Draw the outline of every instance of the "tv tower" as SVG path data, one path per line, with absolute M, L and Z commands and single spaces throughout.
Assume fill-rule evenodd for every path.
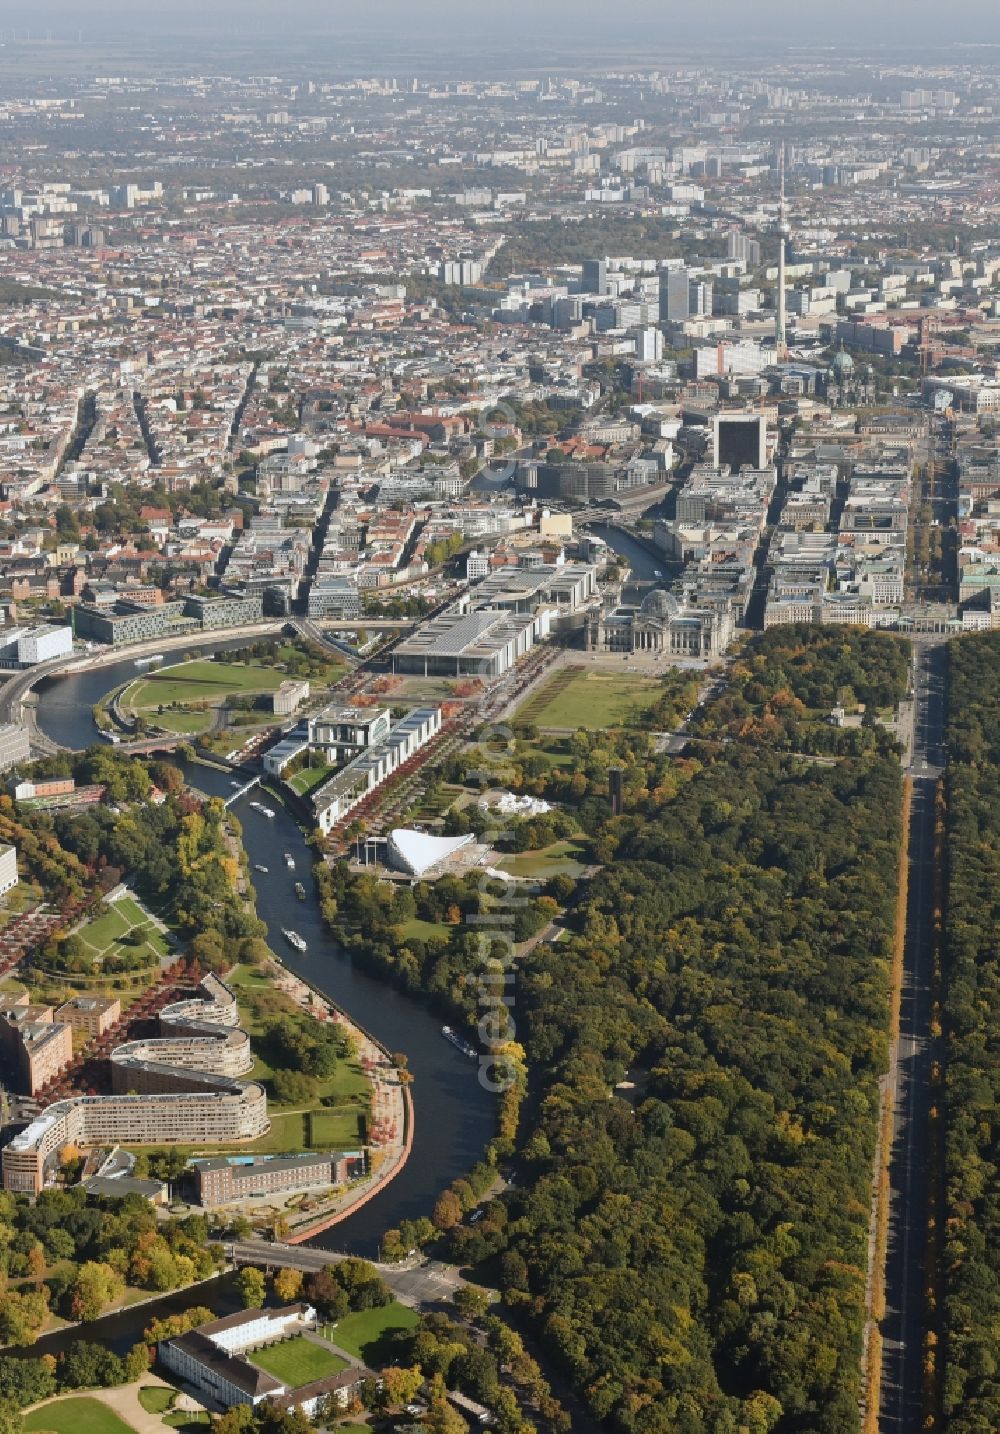
M 785 147 L 783 141 L 779 153 L 779 176 L 780 190 L 779 213 L 779 229 L 778 282 L 775 333 L 776 358 L 778 362 L 784 362 L 788 356 L 786 337 L 786 243 L 789 231 L 786 208 L 785 191 Z

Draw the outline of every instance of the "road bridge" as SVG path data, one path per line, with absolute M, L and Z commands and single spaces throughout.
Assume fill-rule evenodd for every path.
M 398 1299 L 405 1304 L 427 1306 L 451 1300 L 456 1290 L 465 1283 L 457 1269 L 441 1262 L 417 1257 L 399 1264 L 375 1263 L 375 1267 Z M 266 1269 L 289 1268 L 311 1273 L 347 1258 L 346 1253 L 301 1245 L 291 1245 L 259 1239 L 225 1243 L 225 1253 L 233 1265 L 255 1265 Z

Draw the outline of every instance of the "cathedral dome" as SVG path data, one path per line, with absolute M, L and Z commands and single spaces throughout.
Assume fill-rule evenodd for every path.
M 836 379 L 841 382 L 853 375 L 855 366 L 854 361 L 850 354 L 841 348 L 834 357 L 832 364 L 833 373 Z

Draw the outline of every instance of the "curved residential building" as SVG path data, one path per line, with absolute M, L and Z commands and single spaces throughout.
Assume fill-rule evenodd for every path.
M 201 983 L 202 997 L 175 1002 L 159 1012 L 160 1037 L 123 1043 L 111 1053 L 113 1091 L 120 1094 L 164 1092 L 178 1088 L 178 1082 L 200 1089 L 220 1075 L 234 1080 L 249 1073 L 254 1062 L 248 1035 L 238 1026 L 239 1014 L 235 995 L 222 981 L 210 973 Z
M 52 1104 L 2 1151 L 3 1188 L 34 1195 L 43 1188 L 47 1169 L 66 1145 L 225 1144 L 255 1140 L 269 1131 L 266 1092 L 260 1084 L 237 1079 L 252 1067 L 249 1039 L 239 1027 L 235 995 L 216 977 L 210 974 L 201 984 L 202 998 L 176 1003 L 160 1012 L 161 1038 L 124 1043 L 111 1053 L 114 1094 L 107 1096 L 75 1096 Z

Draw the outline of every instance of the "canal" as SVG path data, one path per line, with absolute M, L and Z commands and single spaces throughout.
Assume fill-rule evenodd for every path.
M 277 814 L 270 821 L 248 805 L 259 793 L 250 792 L 234 809 L 242 825 L 259 915 L 267 926 L 269 943 L 289 969 L 313 984 L 392 1052 L 404 1052 L 413 1077 L 414 1145 L 405 1167 L 385 1189 L 358 1212 L 309 1243 L 375 1257 L 383 1231 L 405 1219 L 429 1214 L 440 1191 L 479 1160 L 494 1128 L 495 1099 L 479 1086 L 477 1065 L 452 1047 L 441 1035 L 441 1020 L 423 1003 L 396 990 L 367 971 L 329 937 L 323 924 L 313 882 L 307 878 L 314 858 L 293 818 L 275 801 L 268 803 Z M 135 673 L 134 663 L 121 662 L 90 672 L 47 679 L 39 684 L 37 719 L 42 732 L 63 745 L 79 749 L 96 741 L 91 708 L 103 695 Z M 233 791 L 230 774 L 198 763 L 182 764 L 188 782 L 210 795 L 229 797 Z M 294 929 L 307 941 L 308 951 L 299 954 L 282 938 L 282 929 Z M 307 889 L 306 901 L 296 899 L 293 884 L 301 877 Z M 296 862 L 294 871 L 286 866 L 285 852 Z M 253 869 L 258 864 L 268 868 L 266 874 Z

